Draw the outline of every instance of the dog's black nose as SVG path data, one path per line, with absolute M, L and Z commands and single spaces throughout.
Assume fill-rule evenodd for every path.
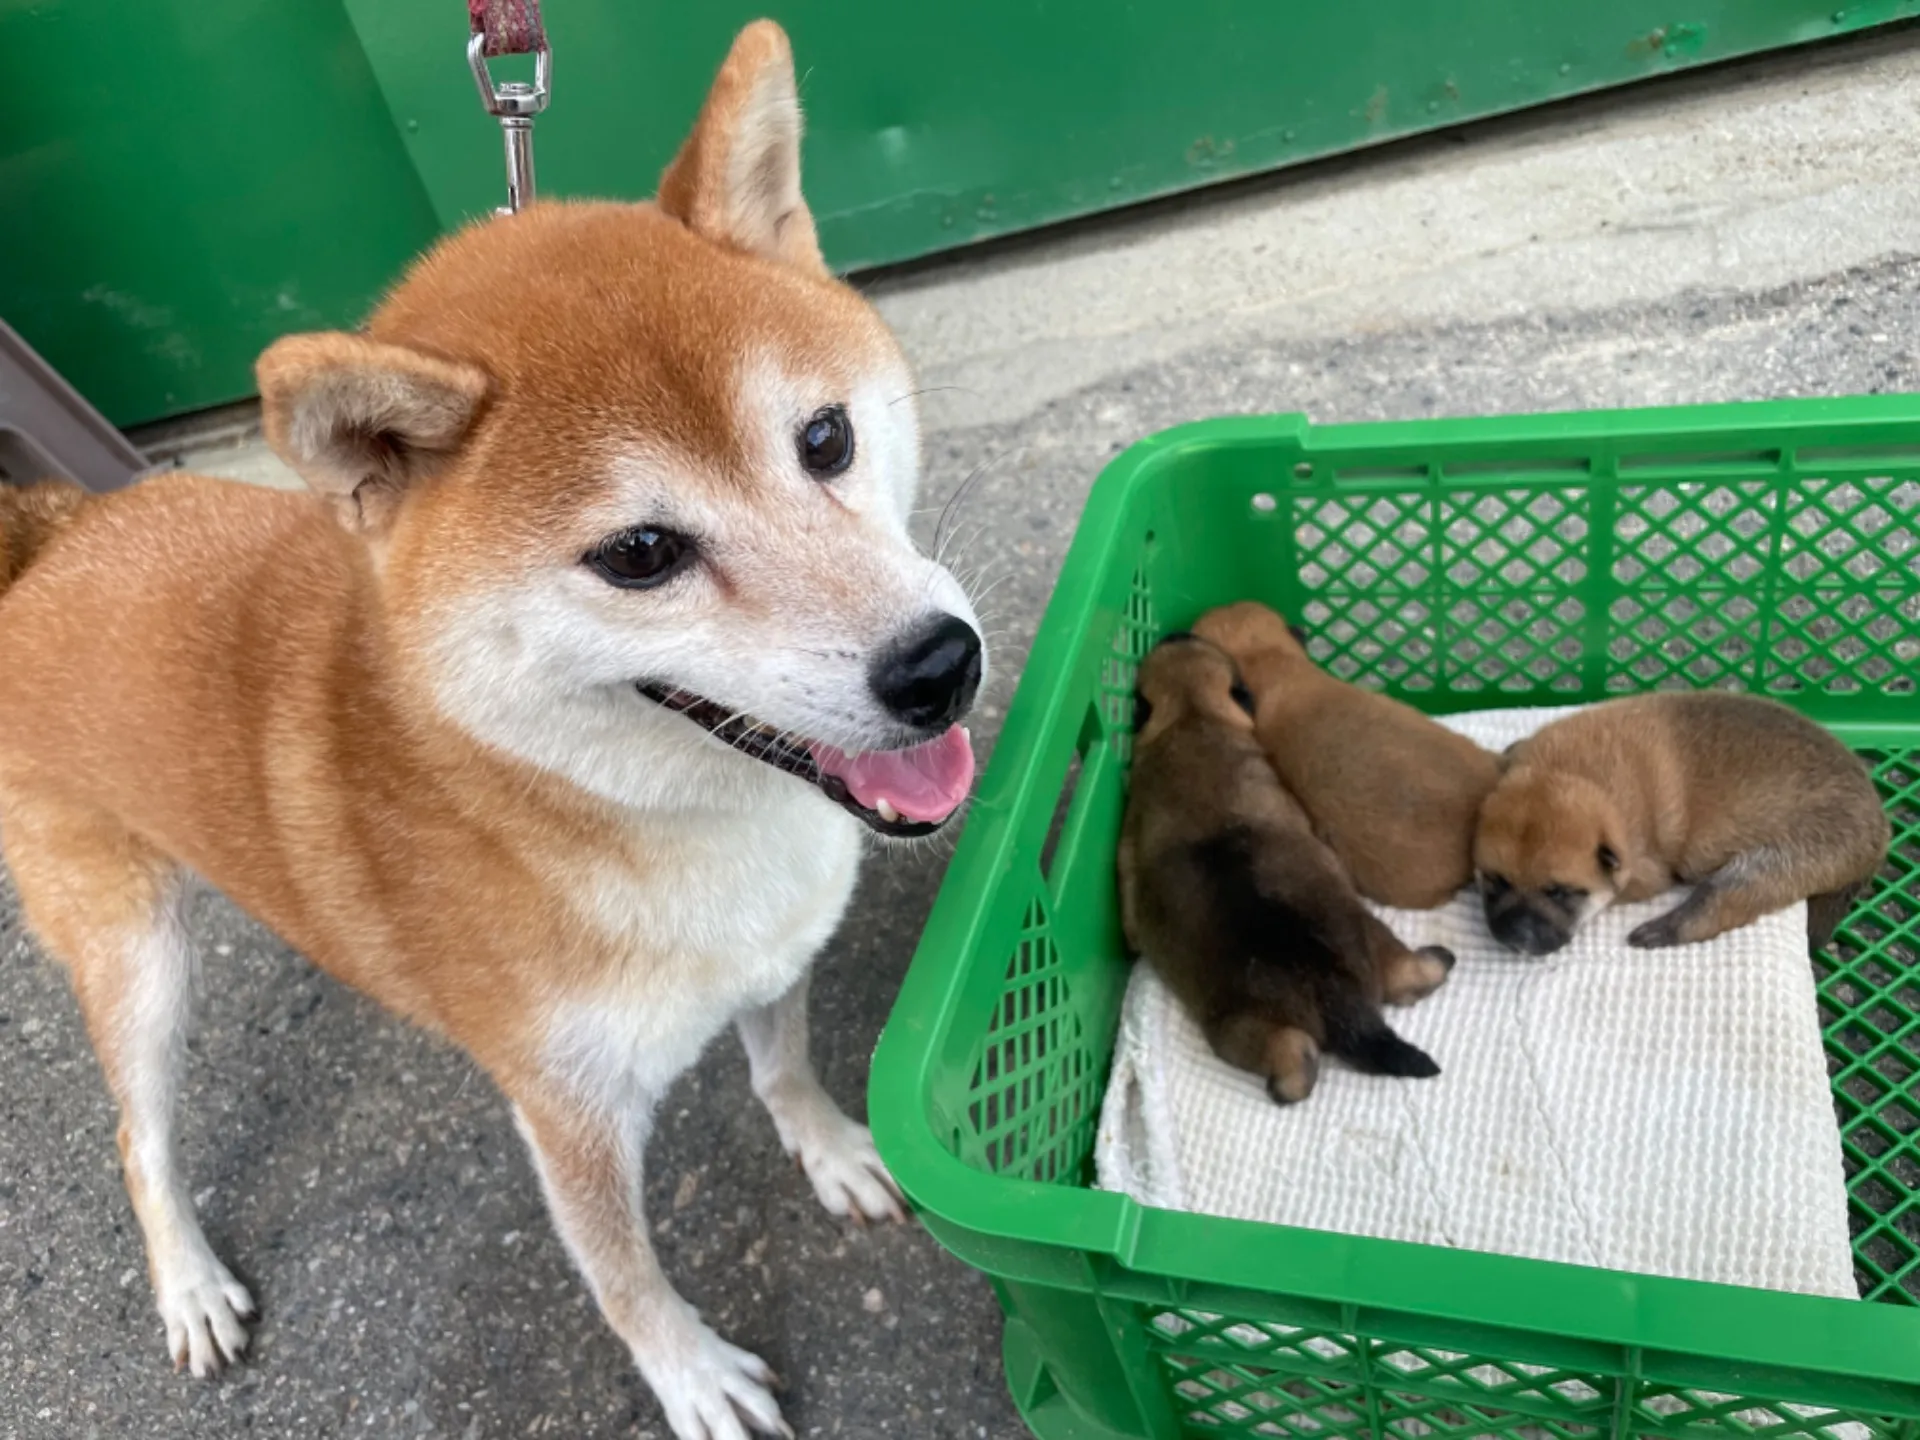
M 871 689 L 884 707 L 899 720 L 918 728 L 946 728 L 967 712 L 977 692 L 982 672 L 982 642 L 971 626 L 958 617 L 941 614 L 878 657 L 870 673 Z

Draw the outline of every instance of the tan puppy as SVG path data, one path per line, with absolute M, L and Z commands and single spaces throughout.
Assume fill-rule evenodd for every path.
M 240 1354 L 253 1301 L 206 1242 L 176 1150 L 173 1112 L 195 963 L 181 921 L 187 882 L 204 876 L 331 973 L 464 1046 L 510 1097 L 561 1235 L 680 1437 L 784 1431 L 766 1365 L 711 1332 L 661 1274 L 642 1213 L 642 1159 L 654 1102 L 721 1028 L 735 1024 L 778 1135 L 835 1214 L 895 1217 L 900 1207 L 866 1129 L 835 1108 L 806 1059 L 806 973 L 849 900 L 867 833 L 924 834 L 956 811 L 973 775 L 963 717 L 984 662 L 967 596 L 907 535 L 919 464 L 912 375 L 872 308 L 825 271 L 799 184 L 799 115 L 786 37 L 764 22 L 741 33 L 655 204 L 544 204 L 467 228 L 425 257 L 359 333 L 291 336 L 258 366 L 267 436 L 320 498 L 172 476 L 88 501 L 0 598 L 0 836 L 32 927 L 67 965 L 121 1118 L 121 1153 L 172 1355 L 202 1375 Z
M 1410 1004 L 1437 989 L 1453 965 L 1453 955 L 1439 947 L 1412 952 L 1362 906 L 1339 859 L 1313 836 L 1305 815 L 1278 782 L 1254 734 L 1250 699 L 1223 651 L 1191 636 L 1169 636 L 1147 656 L 1138 679 L 1139 730 L 1118 858 L 1122 920 L 1129 942 L 1162 976 L 1227 1063 L 1263 1077 L 1275 1102 L 1297 1102 L 1312 1093 L 1323 1050 L 1369 1073 L 1421 1077 L 1439 1074 L 1435 1061 L 1391 1031 L 1380 1011 L 1381 1003 Z
M 1339 680 L 1312 663 L 1301 638 L 1276 612 L 1254 601 L 1217 608 L 1200 619 L 1193 631 L 1231 654 L 1255 699 L 1257 734 L 1281 780 L 1311 818 L 1315 831 L 1346 864 L 1361 895 L 1381 903 L 1412 910 L 1442 905 L 1473 879 L 1473 830 L 1480 805 L 1498 777 L 1498 761 L 1493 754 L 1398 701 Z
M 1772 700 L 1724 692 L 1654 694 L 1607 702 L 1554 723 L 1508 750 L 1503 777 L 1484 805 L 1474 849 L 1489 927 L 1502 944 L 1541 955 L 1562 947 L 1581 922 L 1610 903 L 1646 900 L 1677 884 L 1694 888 L 1677 907 L 1629 934 L 1632 945 L 1654 947 L 1699 942 L 1807 898 L 1810 938 L 1814 949 L 1824 945 L 1853 900 L 1884 861 L 1891 828 L 1863 762 L 1827 731 Z

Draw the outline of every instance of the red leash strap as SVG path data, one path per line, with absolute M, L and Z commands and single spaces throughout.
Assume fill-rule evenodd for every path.
M 484 37 L 483 52 L 486 57 L 535 53 L 545 48 L 547 43 L 538 0 L 466 0 L 472 33 Z

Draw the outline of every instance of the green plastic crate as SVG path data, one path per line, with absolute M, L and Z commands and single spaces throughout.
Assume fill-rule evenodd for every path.
M 1116 460 L 1095 486 L 962 840 L 874 1061 L 869 1110 L 882 1154 L 938 1239 L 992 1279 L 1006 1313 L 1008 1383 L 1029 1426 L 1046 1440 L 1189 1436 L 1396 1440 L 1462 1436 L 1570 1440 L 1586 1436 L 1920 1438 L 1920 694 L 1920 397 L 1901 396 L 1668 410 L 1330 427 L 1292 417 L 1216 420 L 1145 439 Z M 1896 825 L 1882 880 L 1815 963 L 1834 1100 L 1846 1152 L 1860 1302 L 1813 1298 L 1156 1210 L 1090 1188 L 1094 1134 L 1127 973 L 1112 886 L 1136 664 L 1153 640 L 1217 603 L 1262 598 L 1310 627 L 1323 666 L 1434 711 L 1594 700 L 1654 688 L 1729 685 L 1777 696 L 1830 726 L 1870 759 Z

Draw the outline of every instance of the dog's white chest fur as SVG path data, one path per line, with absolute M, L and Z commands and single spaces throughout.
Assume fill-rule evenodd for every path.
M 702 816 L 674 826 L 670 846 L 638 841 L 647 854 L 644 868 L 613 859 L 574 880 L 570 899 L 594 930 L 629 958 L 598 988 L 561 997 L 550 1010 L 545 1050 L 551 1069 L 572 1089 L 606 1103 L 659 1092 L 695 1060 L 714 1035 L 742 1011 L 767 1004 L 791 989 L 834 929 L 852 893 L 860 855 L 859 825 L 786 777 L 772 777 L 777 798 L 758 812 Z

